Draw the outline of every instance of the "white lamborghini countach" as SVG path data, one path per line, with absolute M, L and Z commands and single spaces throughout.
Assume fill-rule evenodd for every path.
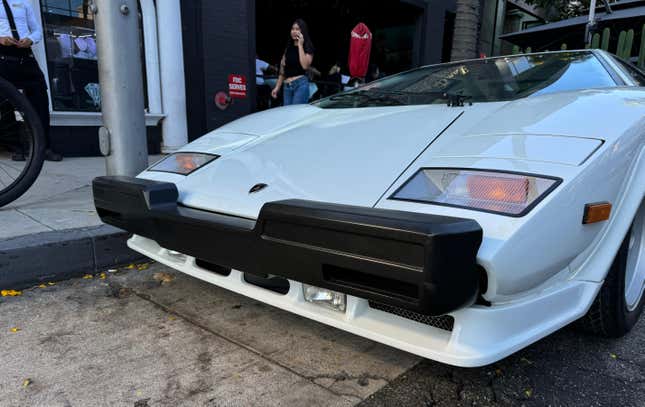
M 103 221 L 133 233 L 128 246 L 146 256 L 186 274 L 299 315 L 434 360 L 458 366 L 479 366 L 492 363 L 575 321 L 585 330 L 609 337 L 623 336 L 635 325 L 645 303 L 645 74 L 632 65 L 607 53 L 595 50 L 526 54 L 428 66 L 391 76 L 310 104 L 278 108 L 245 117 L 212 131 L 135 177 L 98 177 L 93 184 L 95 205 Z

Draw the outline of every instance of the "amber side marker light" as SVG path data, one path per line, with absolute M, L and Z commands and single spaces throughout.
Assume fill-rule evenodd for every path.
M 583 219 L 583 224 L 589 224 L 604 221 L 609 219 L 611 211 L 611 203 L 605 202 L 596 203 L 586 204 Z

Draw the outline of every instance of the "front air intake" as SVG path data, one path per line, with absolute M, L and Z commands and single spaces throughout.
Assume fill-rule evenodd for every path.
M 436 316 L 430 316 L 417 313 L 412 311 L 397 307 L 378 303 L 377 302 L 369 301 L 370 308 L 378 310 L 392 314 L 411 320 L 447 331 L 452 331 L 454 326 L 454 318 L 448 315 Z
M 196 259 L 195 262 L 196 266 L 211 272 L 224 276 L 229 276 L 231 272 L 231 269 L 200 259 Z
M 346 268 L 326 264 L 322 264 L 322 268 L 324 280 L 334 284 L 364 290 L 389 296 L 393 296 L 407 300 L 415 300 L 419 298 L 419 290 L 417 285 L 392 278 L 381 277 L 373 274 L 369 274 Z

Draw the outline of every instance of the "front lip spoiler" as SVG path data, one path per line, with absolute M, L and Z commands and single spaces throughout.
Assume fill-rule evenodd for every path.
M 257 221 L 184 207 L 177 204 L 178 192 L 175 184 L 128 177 L 98 177 L 93 182 L 94 199 L 98 214 L 104 222 L 156 241 L 159 245 L 221 266 L 255 274 L 270 274 L 429 315 L 441 315 L 469 305 L 474 301 L 478 292 L 479 275 L 475 259 L 482 240 L 482 229 L 475 220 L 407 212 L 298 200 L 268 202 L 262 207 Z

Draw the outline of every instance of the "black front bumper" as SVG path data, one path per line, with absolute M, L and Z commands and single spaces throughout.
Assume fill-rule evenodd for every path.
M 207 262 L 253 274 L 270 274 L 429 315 L 440 315 L 470 304 L 477 295 L 479 277 L 475 260 L 482 238 L 482 229 L 474 220 L 398 211 L 297 200 L 287 200 L 267 203 L 262 207 L 257 221 L 184 207 L 177 204 L 178 192 L 174 184 L 127 177 L 98 177 L 93 182 L 94 200 L 99 215 L 104 222 L 154 240 L 162 247 L 190 255 Z

